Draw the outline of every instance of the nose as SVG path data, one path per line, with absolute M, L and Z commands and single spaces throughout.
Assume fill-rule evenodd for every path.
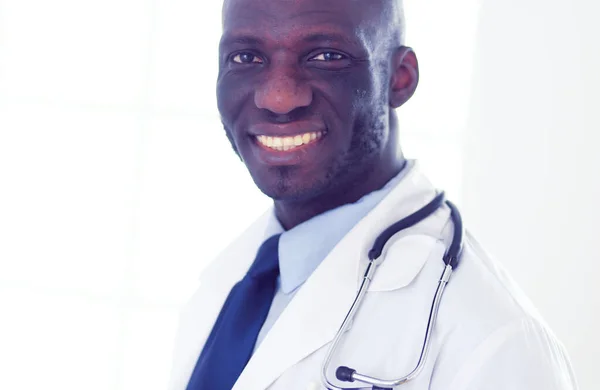
M 298 108 L 309 106 L 313 100 L 312 91 L 309 85 L 298 80 L 293 73 L 289 72 L 276 71 L 269 75 L 269 79 L 256 90 L 254 98 L 256 106 L 261 109 L 265 109 L 280 115 L 286 114 Z

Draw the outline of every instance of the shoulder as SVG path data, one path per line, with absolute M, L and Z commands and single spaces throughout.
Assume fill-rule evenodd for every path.
M 232 286 L 243 277 L 254 258 L 257 250 L 262 242 L 277 226 L 273 224 L 273 213 L 270 209 L 256 221 L 243 233 L 237 238 L 206 267 L 196 284 L 192 286 L 189 296 L 184 305 L 180 308 L 178 328 L 174 344 L 172 367 L 172 383 L 170 388 L 177 389 L 185 387 L 185 383 L 193 369 L 196 360 L 218 314 Z
M 440 309 L 440 328 L 443 340 L 439 351 L 437 372 L 445 379 L 445 384 L 438 383 L 439 388 L 461 390 L 485 388 L 492 389 L 527 389 L 536 388 L 570 390 L 577 388 L 571 370 L 568 357 L 562 345 L 542 319 L 536 308 L 516 284 L 501 264 L 495 261 L 486 253 L 472 236 L 468 235 L 461 263 L 450 281 Z M 448 378 L 452 378 L 452 385 L 448 387 Z
M 280 233 L 281 227 L 275 216 L 273 208 L 269 208 L 243 232 L 237 237 L 215 258 L 209 263 L 200 276 L 200 283 L 209 283 L 212 281 L 219 281 L 228 277 L 239 279 L 243 276 L 252 262 L 260 245 L 269 237 L 275 234 Z
M 210 262 L 202 272 L 195 285 L 191 286 L 188 298 L 182 308 L 182 317 L 189 311 L 196 312 L 205 300 L 215 296 L 226 294 L 236 282 L 242 279 L 253 261 L 259 247 L 266 238 L 277 233 L 280 226 L 275 217 L 272 207 L 264 213 L 241 234 L 236 238 L 216 257 Z
M 452 276 L 445 295 L 456 314 L 460 314 L 463 323 L 466 318 L 468 324 L 480 328 L 485 332 L 487 327 L 494 328 L 520 318 L 529 318 L 542 322 L 541 317 L 534 305 L 515 282 L 500 262 L 489 256 L 473 236 L 467 233 L 465 239 L 465 245 L 460 264 Z

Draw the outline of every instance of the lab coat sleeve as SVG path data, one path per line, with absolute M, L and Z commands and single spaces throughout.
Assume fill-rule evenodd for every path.
M 507 389 L 516 390 L 578 390 L 577 384 L 570 363 L 563 346 L 549 330 L 535 319 L 526 318 L 514 321 L 494 331 L 487 337 L 469 354 L 451 382 L 450 390 L 503 390 Z

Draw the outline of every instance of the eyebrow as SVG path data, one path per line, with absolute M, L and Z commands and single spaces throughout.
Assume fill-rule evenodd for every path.
M 355 44 L 359 43 L 354 39 L 350 38 L 345 35 L 337 33 L 316 33 L 306 36 L 301 40 L 306 43 L 331 42 L 343 42 L 355 45 Z
M 247 45 L 260 45 L 265 42 L 260 38 L 248 35 L 224 35 L 220 42 L 220 46 L 224 46 L 236 44 Z
M 301 41 L 305 43 L 332 42 L 342 42 L 354 45 L 359 43 L 357 40 L 338 33 L 312 33 L 302 38 Z M 238 44 L 241 45 L 251 45 L 258 46 L 264 44 L 264 40 L 255 36 L 249 35 L 226 35 L 222 37 L 219 46 L 225 46 Z

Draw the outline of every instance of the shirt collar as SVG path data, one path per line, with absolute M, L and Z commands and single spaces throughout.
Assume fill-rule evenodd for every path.
M 347 233 L 379 203 L 405 176 L 412 168 L 414 161 L 408 161 L 403 170 L 382 188 L 366 195 L 354 203 L 343 205 L 316 216 L 283 233 L 280 239 L 279 248 L 280 286 L 283 293 L 288 294 L 292 292 L 305 282 L 328 254 Z

